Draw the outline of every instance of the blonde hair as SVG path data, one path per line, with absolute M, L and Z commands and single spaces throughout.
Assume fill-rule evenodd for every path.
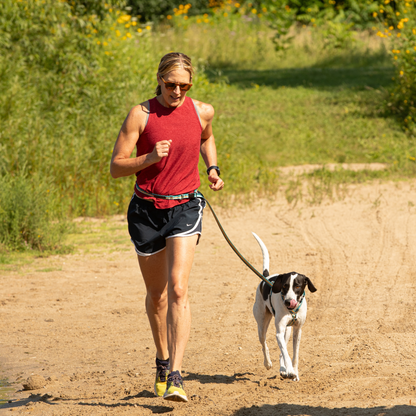
M 189 72 L 191 81 L 192 81 L 192 77 L 194 73 L 194 69 L 192 65 L 191 60 L 188 56 L 182 53 L 178 52 L 173 52 L 167 54 L 163 56 L 159 64 L 158 71 L 158 75 L 162 77 L 167 74 L 177 69 L 183 69 Z M 155 91 L 155 95 L 161 95 L 161 87 L 162 86 L 158 85 Z

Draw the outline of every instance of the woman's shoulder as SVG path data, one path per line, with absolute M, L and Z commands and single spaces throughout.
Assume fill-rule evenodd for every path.
M 139 132 L 141 134 L 146 126 L 147 122 L 150 112 L 150 100 L 147 100 L 131 108 L 128 115 L 126 120 L 129 125 L 136 128 Z
M 146 116 L 149 114 L 150 108 L 150 101 L 152 100 L 147 100 L 131 108 L 129 115 L 130 114 L 135 117 L 141 117 Z
M 211 120 L 214 116 L 215 111 L 212 105 L 195 99 L 191 99 L 196 107 L 197 107 L 200 117 L 207 121 Z

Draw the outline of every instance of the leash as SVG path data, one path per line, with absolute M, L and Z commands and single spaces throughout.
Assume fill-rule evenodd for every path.
M 227 235 L 220 222 L 214 210 L 209 202 L 202 193 L 196 190 L 194 192 L 177 195 L 163 195 L 155 194 L 142 190 L 136 183 L 135 186 L 137 190 L 141 193 L 145 195 L 162 199 L 171 200 L 175 200 L 201 198 L 205 200 L 209 207 L 219 228 L 223 235 L 225 239 L 232 249 L 247 267 L 256 274 L 259 278 L 265 282 L 268 286 L 273 287 L 273 284 L 247 261 L 244 257 L 238 250 L 232 242 Z

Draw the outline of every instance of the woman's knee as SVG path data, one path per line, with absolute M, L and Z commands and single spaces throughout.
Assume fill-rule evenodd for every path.
M 188 296 L 188 289 L 187 284 L 175 283 L 177 284 L 173 284 L 169 285 L 168 292 L 169 302 L 173 302 L 178 303 L 187 302 Z
M 147 294 L 147 298 L 151 303 L 154 307 L 161 307 L 165 305 L 167 301 L 167 292 L 166 290 L 162 291 L 158 290 L 154 290 L 148 289 Z

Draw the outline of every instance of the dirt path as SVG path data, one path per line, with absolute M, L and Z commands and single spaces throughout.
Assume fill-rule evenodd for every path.
M 255 324 L 251 311 L 258 279 L 235 255 L 222 237 L 210 213 L 206 210 L 203 239 L 197 249 L 191 280 L 192 331 L 184 362 L 185 387 L 190 401 L 186 404 L 171 404 L 153 396 L 154 350 L 144 308 L 144 288 L 126 231 L 126 223 L 119 218 L 109 220 L 108 244 L 99 245 L 101 221 L 91 222 L 91 230 L 96 232 L 97 239 L 88 252 L 37 260 L 19 271 L 1 272 L 0 307 L 2 330 L 0 349 L 3 369 L 14 387 L 13 401 L 0 408 L 0 414 L 60 415 L 149 415 L 161 413 L 176 415 L 234 415 L 238 416 L 295 415 L 331 416 L 336 415 L 416 415 L 416 309 L 414 300 L 416 293 L 416 182 L 362 186 L 350 189 L 349 195 L 344 201 L 323 203 L 319 206 L 298 205 L 292 209 L 280 195 L 273 201 L 264 200 L 251 207 L 217 211 L 230 237 L 249 261 L 261 270 L 261 252 L 250 232 L 255 231 L 265 242 L 271 254 L 271 272 L 278 273 L 295 270 L 309 276 L 318 289 L 315 294 L 307 293 L 309 311 L 301 342 L 299 383 L 280 379 L 278 368 L 278 349 L 271 325 L 268 341 L 274 366 L 270 371 L 265 370 Z M 22 391 L 22 382 L 34 373 L 48 379 L 46 387 L 31 391 Z

